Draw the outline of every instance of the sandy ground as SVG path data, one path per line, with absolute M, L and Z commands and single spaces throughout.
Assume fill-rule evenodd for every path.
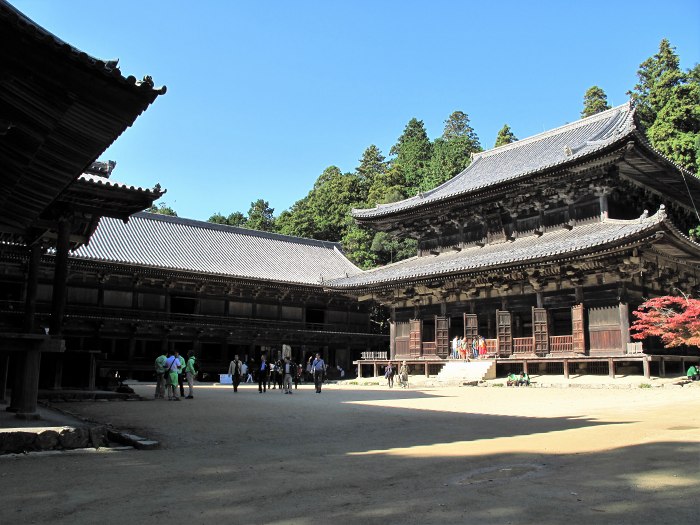
M 700 388 L 563 389 L 559 388 L 435 388 L 389 389 L 384 386 L 327 385 L 320 396 L 305 384 L 291 396 L 275 390 L 259 395 L 256 387 L 244 386 L 235 396 L 230 386 L 197 386 L 194 400 L 71 403 L 62 406 L 84 416 L 161 441 L 161 449 L 34 454 L 0 457 L 0 524 L 184 523 L 269 524 L 579 524 L 660 523 L 671 525 L 698 523 L 700 512 Z M 134 390 L 150 399 L 152 385 L 137 385 Z

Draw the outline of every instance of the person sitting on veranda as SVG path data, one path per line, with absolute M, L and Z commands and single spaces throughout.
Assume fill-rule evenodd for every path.
M 692 381 L 696 381 L 700 380 L 700 368 L 696 365 L 692 365 L 688 368 L 687 372 L 687 376 L 688 380 Z
M 506 385 L 509 386 L 517 386 L 519 378 L 515 373 L 511 372 L 508 376 Z
M 517 386 L 529 386 L 530 384 L 530 379 L 528 374 L 524 372 L 521 372 L 519 377 L 518 379 Z

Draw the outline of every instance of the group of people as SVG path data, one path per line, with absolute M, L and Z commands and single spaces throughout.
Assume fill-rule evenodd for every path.
M 253 362 L 249 365 L 239 359 L 239 355 L 235 355 L 229 366 L 228 373 L 231 377 L 234 391 L 236 393 L 241 382 L 253 382 L 253 377 L 257 381 L 259 393 L 265 393 L 269 390 L 280 388 L 285 394 L 292 394 L 292 383 L 297 390 L 299 383 L 303 380 L 305 372 L 313 378 L 316 393 L 320 393 L 325 376 L 327 367 L 322 357 L 318 353 L 310 358 L 305 371 L 301 364 L 296 363 L 289 357 L 285 357 L 274 362 L 269 362 L 266 353 L 262 355 L 259 365 Z
M 508 375 L 507 382 L 506 381 L 507 386 L 518 386 L 516 387 L 525 386 L 530 386 L 530 379 L 529 374 L 523 371 L 519 375 L 512 372 Z
M 403 388 L 408 388 L 408 381 L 409 369 L 406 363 L 406 361 L 402 361 L 402 363 L 398 370 L 398 377 L 399 385 Z M 385 368 L 385 377 L 387 380 L 389 388 L 393 388 L 394 382 L 394 377 L 397 372 L 396 371 L 392 362 L 389 362 Z
M 486 356 L 487 352 L 486 340 L 483 336 L 477 335 L 470 342 L 466 336 L 462 338 L 455 336 L 452 342 L 452 348 L 451 357 L 454 359 L 469 359 L 470 357 L 474 359 L 483 358 Z
M 179 401 L 181 397 L 188 399 L 193 399 L 194 381 L 198 371 L 198 366 L 194 351 L 190 350 L 187 355 L 187 361 L 176 351 L 170 351 L 157 357 L 155 361 L 156 388 L 155 393 L 155 399 L 165 399 L 167 393 L 167 400 L 172 400 Z M 184 382 L 186 379 L 188 386 L 188 395 L 185 397 Z

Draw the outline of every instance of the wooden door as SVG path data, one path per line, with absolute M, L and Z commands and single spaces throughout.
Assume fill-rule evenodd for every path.
M 496 317 L 497 351 L 499 356 L 510 356 L 513 351 L 512 328 L 512 317 L 509 311 L 496 310 Z
M 420 357 L 422 352 L 422 321 L 419 319 L 414 319 L 409 321 L 410 325 L 409 344 L 409 355 L 413 357 Z
M 471 314 L 463 313 L 464 321 L 464 336 L 467 341 L 468 348 L 471 348 L 472 341 L 478 334 L 478 319 L 476 314 Z
M 571 306 L 572 318 L 572 349 L 574 353 L 585 354 L 584 316 L 584 309 L 582 304 Z
M 593 308 L 588 310 L 589 352 L 590 355 L 619 355 L 624 353 L 626 345 L 623 345 L 622 336 L 621 317 L 619 305 L 607 307 Z
M 449 318 L 439 316 L 435 316 L 435 331 L 436 353 L 438 357 L 445 358 L 449 356 Z
M 548 317 L 546 309 L 532 307 L 532 314 L 533 340 L 533 351 L 539 356 L 543 356 L 549 353 Z

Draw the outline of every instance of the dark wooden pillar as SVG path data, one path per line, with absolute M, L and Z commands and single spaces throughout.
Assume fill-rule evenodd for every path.
M 7 384 L 9 365 L 9 360 L 10 358 L 9 353 L 2 353 L 0 356 L 0 404 L 7 404 Z
M 18 397 L 16 417 L 20 419 L 39 419 L 40 417 L 37 411 L 37 402 L 39 382 L 39 376 L 41 357 L 41 352 L 38 350 L 30 350 L 25 352 L 21 374 L 21 382 L 20 389 L 17 393 Z M 13 390 L 13 402 L 15 398 L 15 393 Z
M 23 419 L 39 419 L 37 408 L 41 352 L 37 350 L 29 350 L 22 353 L 17 353 L 15 358 L 16 362 L 16 368 L 13 382 L 11 403 L 7 410 L 15 412 L 17 417 Z M 43 250 L 40 245 L 36 244 L 30 247 L 30 254 L 27 275 L 27 282 L 25 298 L 25 315 L 23 325 L 24 330 L 29 333 L 35 330 L 36 299 L 38 286 L 38 278 L 41 254 Z
M 59 223 L 57 244 L 56 248 L 55 265 L 52 298 L 52 306 L 50 326 L 50 334 L 55 337 L 61 335 L 63 318 L 65 310 L 67 285 L 69 244 L 69 237 L 71 226 L 70 220 L 62 219 Z

